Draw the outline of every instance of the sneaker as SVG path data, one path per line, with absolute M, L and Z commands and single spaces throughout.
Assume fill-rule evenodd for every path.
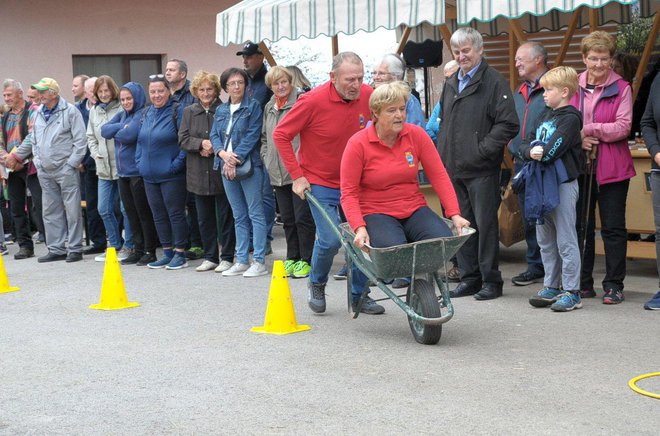
M 208 271 L 213 270 L 217 267 L 218 267 L 218 264 L 214 262 L 208 260 L 204 260 L 200 266 L 196 267 L 196 272 L 204 272 Z
M 574 293 L 570 292 L 562 292 L 558 297 L 556 301 L 551 305 L 551 310 L 559 312 L 565 312 L 574 310 L 582 308 L 581 298 L 578 292 Z
M 340 269 L 339 271 L 334 274 L 333 275 L 334 280 L 346 280 L 347 278 L 347 266 L 345 263 Z
M 648 310 L 660 310 L 660 292 L 658 292 L 653 298 L 646 303 L 645 302 L 644 308 Z
M 132 254 L 134 250 L 133 249 L 124 247 L 120 249 L 117 253 L 117 257 L 120 262 L 126 259 Z
M 379 315 L 377 314 L 383 314 L 385 311 L 384 307 L 380 305 L 373 299 L 367 296 L 364 300 L 360 308 L 360 313 Z M 353 300 L 352 305 L 352 310 L 354 313 L 357 312 L 358 300 Z
M 34 251 L 31 249 L 27 247 L 20 247 L 18 252 L 14 255 L 14 259 L 19 260 L 26 259 L 32 257 L 34 257 Z
M 148 268 L 153 269 L 160 269 L 164 268 L 172 261 L 173 257 L 164 257 L 159 260 L 156 260 L 147 264 Z
M 546 307 L 551 305 L 557 301 L 558 296 L 562 294 L 562 291 L 554 288 L 544 288 L 537 293 L 533 296 L 529 298 L 529 303 L 533 306 L 539 308 Z
M 81 252 L 69 252 L 66 257 L 65 262 L 70 263 L 81 261 L 83 260 L 83 256 Z
M 317 284 L 309 282 L 307 283 L 308 290 L 308 305 L 314 313 L 324 313 L 326 309 L 325 290 L 326 284 Z
M 3 256 L 8 254 L 9 252 L 9 251 L 4 243 L 3 243 L 1 244 L 0 245 L 0 255 L 2 255 Z
M 149 264 L 157 261 L 157 258 L 154 252 L 145 252 L 136 263 L 137 266 L 145 266 Z
M 512 284 L 519 286 L 526 286 L 535 283 L 542 282 L 544 275 L 543 273 L 535 273 L 528 271 L 526 271 L 512 278 Z
M 146 253 L 139 251 L 133 250 L 131 254 L 129 256 L 119 262 L 123 265 L 126 265 L 137 264 L 144 255 Z
M 293 273 L 293 277 L 298 279 L 299 278 L 304 278 L 308 277 L 311 271 L 311 266 L 308 262 L 304 261 L 300 261 L 296 262 Z
M 248 269 L 243 273 L 243 277 L 249 278 L 252 277 L 256 277 L 260 276 L 267 275 L 269 272 L 266 266 L 262 263 L 254 261 Z
M 82 250 L 83 255 L 100 254 L 105 253 L 106 248 L 107 247 L 103 246 L 92 245 L 92 246 L 86 248 Z
M 105 253 L 95 256 L 94 261 L 97 262 L 105 262 L 106 258 L 106 253 Z
M 587 298 L 593 298 L 597 295 L 593 287 L 588 287 L 590 288 L 585 288 L 580 290 L 580 295 L 582 299 Z
M 67 258 L 67 254 L 56 254 L 49 251 L 46 255 L 40 257 L 36 260 L 40 263 L 44 263 L 58 261 L 63 261 Z
M 603 297 L 603 304 L 613 305 L 618 304 L 624 301 L 625 299 L 624 295 L 622 290 L 617 289 L 613 288 L 607 288 Z
M 194 246 L 185 252 L 185 257 L 191 260 L 196 260 L 202 258 L 204 254 L 204 252 L 202 248 L 197 246 Z
M 460 273 L 459 269 L 457 265 L 453 265 L 447 273 L 447 281 L 456 283 L 460 282 Z
M 228 270 L 232 267 L 233 264 L 231 262 L 224 260 L 222 260 L 219 265 L 215 268 L 215 272 L 217 273 L 221 273 Z
M 45 239 L 42 233 L 37 232 L 33 239 L 35 244 L 40 244 L 45 242 Z
M 175 252 L 175 253 L 171 260 L 164 269 L 169 270 L 177 270 L 188 267 L 187 259 L 186 258 L 185 253 L 181 252 Z
M 293 260 L 285 260 L 284 264 L 285 272 L 287 276 L 287 277 L 291 277 L 293 275 L 297 261 Z
M 233 264 L 230 268 L 222 272 L 223 277 L 224 276 L 236 276 L 241 275 L 249 269 L 249 265 L 237 262 Z

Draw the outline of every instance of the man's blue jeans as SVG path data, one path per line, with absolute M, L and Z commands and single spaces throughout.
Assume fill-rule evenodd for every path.
M 323 207 L 326 213 L 330 216 L 332 223 L 327 222 L 318 210 L 312 204 L 310 207 L 316 227 L 316 240 L 314 245 L 311 263 L 312 269 L 310 275 L 310 281 L 315 284 L 323 284 L 327 283 L 334 257 L 338 253 L 341 243 L 331 226 L 338 227 L 340 223 L 339 209 L 340 205 L 340 190 L 317 185 L 311 185 L 311 191 L 314 196 Z M 352 293 L 354 299 L 359 298 L 367 283 L 367 278 L 353 263 L 352 272 Z

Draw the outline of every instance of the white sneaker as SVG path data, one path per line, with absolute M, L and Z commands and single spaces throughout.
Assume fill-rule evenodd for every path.
M 240 263 L 235 263 L 228 269 L 222 272 L 223 277 L 224 276 L 236 276 L 241 275 L 245 272 L 250 268 L 249 265 Z
M 208 260 L 204 260 L 201 265 L 199 265 L 196 269 L 197 272 L 203 272 L 215 269 L 218 265 L 218 264 Z
M 217 273 L 221 273 L 231 268 L 233 264 L 230 262 L 225 260 L 221 260 L 220 264 L 215 268 L 215 272 Z
M 256 261 L 254 261 L 250 267 L 243 273 L 243 277 L 256 277 L 268 274 L 268 270 L 265 265 Z
M 104 253 L 97 255 L 94 259 L 94 261 L 99 262 L 105 262 L 106 260 L 106 254 L 104 251 Z

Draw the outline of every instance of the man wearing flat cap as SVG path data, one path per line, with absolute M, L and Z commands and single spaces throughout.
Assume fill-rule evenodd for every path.
M 62 260 L 73 262 L 81 260 L 83 225 L 80 202 L 81 198 L 78 171 L 78 167 L 85 155 L 87 146 L 85 125 L 80 111 L 72 104 L 59 97 L 60 87 L 53 78 L 44 78 L 31 87 L 39 92 L 41 102 L 32 129 L 15 152 L 7 156 L 6 167 L 12 168 L 32 154 L 39 174 L 39 181 L 42 188 L 43 217 L 47 240 L 48 254 L 38 258 L 39 263 Z M 68 254 L 66 245 L 68 240 Z
M 262 110 L 270 99 L 272 95 L 272 90 L 265 85 L 265 78 L 267 71 L 266 65 L 264 63 L 264 56 L 260 49 L 258 44 L 249 41 L 243 46 L 242 50 L 237 52 L 237 56 L 242 56 L 245 71 L 249 77 L 249 82 L 246 91 L 249 97 L 256 100 L 260 103 Z

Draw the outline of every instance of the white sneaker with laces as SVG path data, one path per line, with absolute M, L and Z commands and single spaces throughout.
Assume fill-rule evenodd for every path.
M 268 274 L 268 270 L 265 265 L 256 261 L 254 261 L 250 267 L 243 273 L 243 277 L 256 277 Z
M 104 251 L 104 253 L 97 255 L 94 259 L 95 262 L 105 262 L 106 258 L 106 254 Z
M 209 260 L 204 260 L 196 269 L 197 272 L 202 272 L 209 271 L 214 269 L 219 265 Z
M 249 265 L 240 263 L 236 263 L 230 267 L 228 270 L 223 271 L 222 274 L 224 276 L 236 276 L 241 275 L 249 269 Z
M 231 262 L 224 260 L 222 260 L 219 265 L 215 268 L 215 272 L 217 273 L 221 273 L 228 270 L 232 267 L 233 264 Z

